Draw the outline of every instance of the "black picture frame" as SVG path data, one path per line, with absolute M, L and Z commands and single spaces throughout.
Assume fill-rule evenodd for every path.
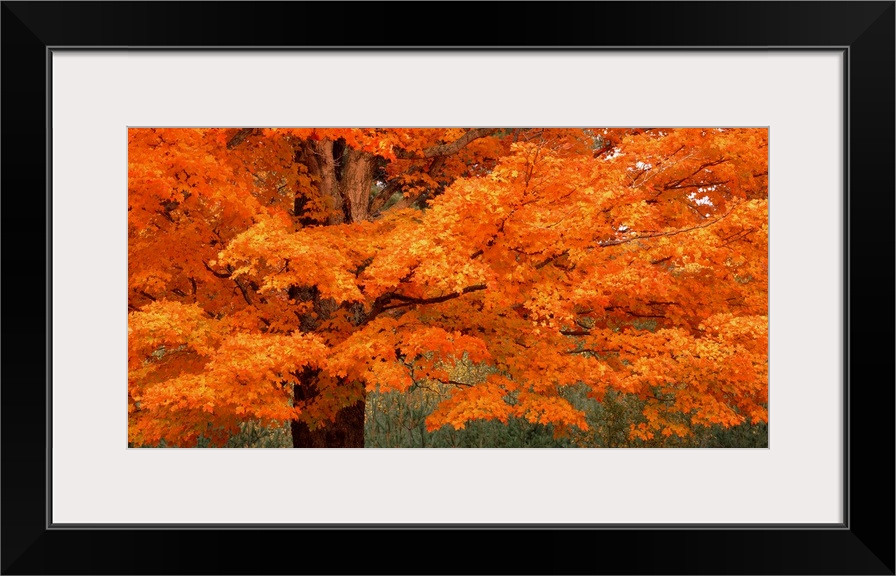
M 477 573 L 756 574 L 894 574 L 894 389 L 893 385 L 894 221 L 894 2 L 807 2 L 350 3 L 256 2 L 2 2 L 2 196 L 3 348 L 0 433 L 2 466 L 2 566 L 2 574 L 72 574 Z M 619 526 L 584 529 L 545 527 L 381 527 L 377 530 L 318 527 L 304 530 L 147 527 L 62 529 L 49 526 L 47 502 L 48 437 L 47 406 L 48 268 L 48 67 L 53 47 L 110 48 L 263 48 L 295 46 L 346 49 L 374 48 L 533 48 L 759 50 L 771 48 L 844 51 L 848 65 L 844 86 L 846 140 L 844 148 L 846 259 L 844 339 L 846 451 L 844 484 L 845 522 L 837 526 Z

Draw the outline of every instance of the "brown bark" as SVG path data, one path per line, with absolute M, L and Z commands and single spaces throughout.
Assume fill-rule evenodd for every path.
M 242 128 L 235 133 L 229 140 L 226 146 L 228 150 L 230 150 L 240 145 L 247 137 L 253 133 L 255 129 L 251 128 Z
M 420 153 L 413 154 L 400 150 L 396 153 L 397 157 L 403 159 L 433 159 L 427 170 L 427 174 L 434 179 L 444 164 L 446 157 L 457 153 L 474 140 L 492 135 L 496 132 L 497 128 L 479 128 L 469 130 L 456 140 L 452 142 L 431 147 L 424 150 Z M 398 187 L 390 185 L 377 196 L 371 203 L 369 213 L 376 216 Z M 391 207 L 396 210 L 409 207 L 420 200 L 425 199 L 430 190 L 424 190 L 415 194 L 402 197 Z
M 360 222 L 368 219 L 369 199 L 372 186 L 375 165 L 374 158 L 371 154 L 348 148 L 343 151 L 341 177 L 339 181 L 341 193 L 348 206 L 348 214 L 350 222 Z
M 310 174 L 315 178 L 320 193 L 333 208 L 326 224 L 333 225 L 349 222 L 359 222 L 369 219 L 369 204 L 375 169 L 375 160 L 372 154 L 345 147 L 342 141 L 307 141 L 297 153 L 297 160 L 307 166 Z M 333 421 L 320 428 L 312 430 L 306 423 L 299 420 L 291 421 L 291 427 L 294 447 L 317 448 L 364 447 L 365 392 L 361 382 L 342 382 L 343 386 L 359 386 L 360 400 L 340 410 Z M 290 290 L 290 297 L 300 301 L 312 301 L 312 312 L 299 316 L 299 329 L 304 332 L 313 331 L 336 310 L 335 301 L 320 298 L 317 288 L 293 286 Z M 296 403 L 312 402 L 319 393 L 317 386 L 317 372 L 306 370 L 301 373 L 293 389 Z
M 336 161 L 333 154 L 333 142 L 329 140 L 320 141 L 307 141 L 298 154 L 298 160 L 307 167 L 310 175 L 317 181 L 318 191 L 330 207 L 327 225 L 342 224 L 345 220 L 343 209 L 343 199 L 338 182 Z
M 291 421 L 291 426 L 294 448 L 364 448 L 365 394 L 361 385 L 362 398 L 357 402 L 344 408 L 338 412 L 334 421 L 328 422 L 325 426 L 312 430 L 306 423 L 296 420 Z M 315 383 L 317 375 L 316 371 L 307 370 L 302 373 L 298 383 L 294 387 L 294 394 L 297 402 L 303 402 L 312 401 L 319 393 Z M 345 385 L 352 385 L 346 381 Z
M 362 382 L 340 381 L 340 385 L 356 387 L 360 399 L 353 404 L 344 407 L 338 411 L 333 421 L 326 423 L 323 427 L 312 429 L 302 420 L 291 420 L 293 448 L 364 448 L 364 433 L 366 392 Z M 293 300 L 312 303 L 312 310 L 299 316 L 299 331 L 304 332 L 313 332 L 339 308 L 333 299 L 321 298 L 319 290 L 314 286 L 292 286 L 289 291 L 289 297 Z M 317 384 L 319 371 L 307 369 L 295 374 L 296 380 L 293 386 L 294 401 L 297 406 L 313 402 L 320 393 Z
M 397 152 L 398 157 L 404 159 L 416 159 L 431 158 L 441 156 L 449 156 L 455 154 L 472 141 L 484 137 L 488 136 L 496 132 L 498 128 L 476 128 L 468 131 L 459 138 L 452 142 L 431 147 L 422 151 L 422 154 L 414 154 L 401 151 Z
M 370 196 L 377 162 L 372 154 L 346 147 L 343 141 L 335 142 L 328 140 L 313 141 L 307 140 L 296 149 L 296 161 L 304 164 L 318 187 L 318 191 L 331 208 L 325 225 L 365 221 L 383 205 L 382 201 L 372 210 Z M 364 447 L 364 431 L 366 394 L 363 383 L 345 381 L 342 385 L 359 387 L 360 400 L 339 410 L 333 420 L 313 430 L 302 420 L 292 420 L 291 425 L 294 448 L 321 448 Z M 289 291 L 290 299 L 312 303 L 312 311 L 299 316 L 299 331 L 312 332 L 336 310 L 335 301 L 320 298 L 318 288 L 311 286 L 292 286 Z M 473 129 L 456 141 L 428 149 L 423 152 L 423 158 L 434 158 L 427 171 L 432 175 L 441 168 L 445 156 L 454 154 L 473 140 L 493 133 L 495 129 Z M 319 371 L 306 369 L 295 375 L 297 379 L 293 386 L 294 398 L 297 405 L 312 403 L 320 393 L 317 384 Z M 251 134 L 252 129 L 244 129 L 237 132 L 228 143 L 228 148 L 236 147 Z M 484 289 L 484 286 L 476 286 L 442 298 L 449 299 L 474 290 Z M 393 299 L 404 300 L 397 307 L 410 304 L 411 299 L 394 294 Z M 296 201 L 295 216 L 301 218 L 300 202 Z M 369 318 L 357 317 L 358 325 L 362 324 Z M 409 204 L 419 198 L 405 199 Z
M 374 156 L 368 153 L 345 147 L 341 141 L 323 140 L 319 141 L 307 141 L 297 153 L 297 160 L 307 167 L 309 173 L 316 182 L 319 193 L 331 208 L 326 225 L 333 225 L 349 222 L 358 222 L 369 219 L 369 202 L 375 168 Z

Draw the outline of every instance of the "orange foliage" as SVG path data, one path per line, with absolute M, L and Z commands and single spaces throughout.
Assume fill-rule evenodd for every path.
M 519 417 L 563 429 L 587 427 L 584 416 L 560 396 L 563 386 L 585 383 L 599 400 L 610 389 L 636 394 L 646 401 L 643 423 L 631 426 L 633 437 L 689 433 L 672 415 L 687 414 L 696 425 L 767 421 L 768 262 L 767 129 L 319 129 L 129 129 L 129 442 L 189 445 L 201 434 L 221 441 L 245 419 L 303 421 L 312 428 L 326 425 L 374 388 L 403 390 L 426 379 L 456 384 L 454 392 L 428 418 L 428 428 L 463 427 L 468 420 Z M 452 382 L 449 370 L 460 358 L 491 367 L 481 382 Z M 295 396 L 293 384 L 313 375 L 315 397 Z

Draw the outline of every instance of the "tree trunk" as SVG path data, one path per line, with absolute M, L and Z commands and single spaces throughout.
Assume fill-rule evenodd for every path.
M 360 152 L 349 148 L 344 151 L 343 158 L 343 169 L 340 176 L 340 189 L 347 206 L 347 219 L 351 222 L 360 222 L 368 219 L 370 194 L 373 183 L 373 177 L 375 165 L 374 157 L 368 153 Z
M 364 448 L 365 399 L 366 395 L 362 387 L 362 399 L 350 406 L 345 407 L 337 413 L 335 421 L 329 422 L 324 426 L 313 430 L 304 422 L 296 420 L 291 421 L 291 426 L 294 448 Z M 307 370 L 302 373 L 300 382 L 294 385 L 294 393 L 297 401 L 306 401 L 313 400 L 319 393 L 315 383 L 316 371 Z
M 332 208 L 326 224 L 331 225 L 364 221 L 370 217 L 369 200 L 374 178 L 375 160 L 371 154 L 345 147 L 342 142 L 325 141 L 307 142 L 297 155 L 297 159 L 308 167 L 309 173 L 316 177 L 319 192 Z M 365 394 L 363 384 L 346 382 L 346 386 L 361 385 L 361 400 L 340 410 L 333 421 L 320 428 L 313 430 L 304 422 L 297 420 L 291 422 L 294 448 L 364 448 Z M 335 302 L 320 299 L 317 288 L 293 287 L 290 291 L 290 297 L 303 301 L 313 301 L 314 313 L 300 316 L 300 330 L 307 333 L 316 330 L 321 321 L 327 319 L 336 309 Z M 294 386 L 294 396 L 297 403 L 312 401 L 319 393 L 316 383 L 317 371 L 304 370 L 300 375 L 299 381 Z
M 339 189 L 337 159 L 333 141 L 328 140 L 321 141 L 309 141 L 300 148 L 297 155 L 297 160 L 305 165 L 308 169 L 309 173 L 317 182 L 317 189 L 328 209 L 328 217 L 326 224 L 331 225 L 340 224 L 345 221 L 344 214 L 342 209 L 343 199 Z

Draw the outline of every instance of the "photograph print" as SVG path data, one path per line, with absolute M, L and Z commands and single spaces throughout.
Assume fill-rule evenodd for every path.
M 613 128 L 203 128 L 137 127 L 128 129 L 128 448 L 768 448 L 768 129 L 763 127 Z

